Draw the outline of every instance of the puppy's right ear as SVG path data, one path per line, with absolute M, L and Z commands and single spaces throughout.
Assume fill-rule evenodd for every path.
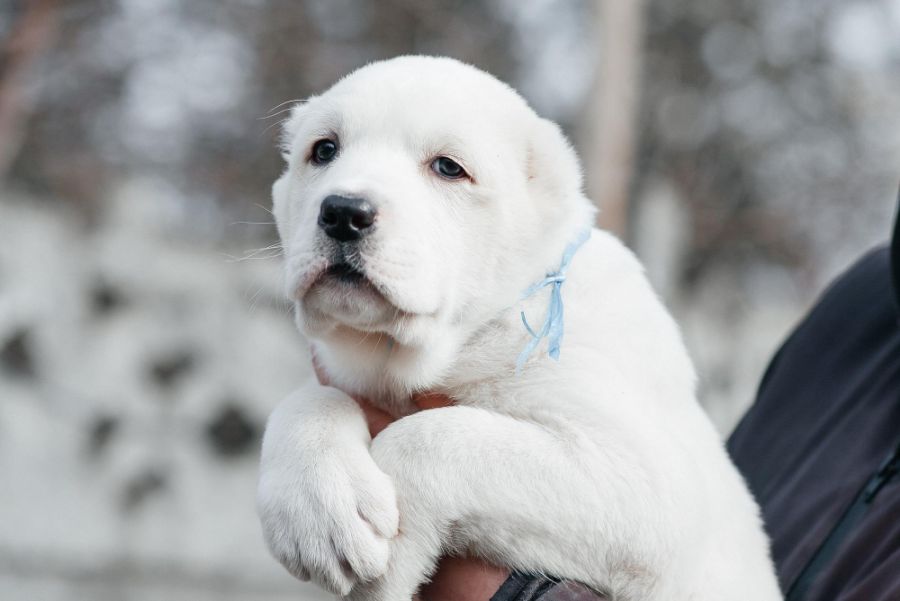
M 279 138 L 279 146 L 282 156 L 286 162 L 289 162 L 292 152 L 294 143 L 303 120 L 308 110 L 309 102 L 315 97 L 311 97 L 305 100 L 297 102 L 292 106 L 288 117 L 282 121 L 281 132 Z
M 558 200 L 582 195 L 582 174 L 580 162 L 571 144 L 557 124 L 546 119 L 538 118 L 535 123 L 532 131 L 528 155 L 527 176 L 532 185 L 537 187 L 544 197 Z
M 527 174 L 529 186 L 536 198 L 541 200 L 535 204 L 542 213 L 542 221 L 546 224 L 558 223 L 565 228 L 570 224 L 579 224 L 580 228 L 593 223 L 595 208 L 584 194 L 581 164 L 573 147 L 557 124 L 539 117 L 530 133 L 530 144 L 528 153 Z M 560 216 L 564 216 L 572 220 L 567 222 Z

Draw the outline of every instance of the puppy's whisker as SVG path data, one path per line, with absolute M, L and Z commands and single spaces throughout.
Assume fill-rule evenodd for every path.
M 289 108 L 283 109 L 274 113 L 263 116 L 256 119 L 258 120 L 263 120 L 270 119 L 289 112 L 294 108 L 289 106 Z
M 276 246 L 272 246 L 249 250 L 245 251 L 243 255 L 239 257 L 235 257 L 234 255 L 226 255 L 239 260 L 256 257 L 264 253 L 268 253 L 275 250 L 276 256 L 284 253 L 284 249 L 280 246 Z
M 283 246 L 281 242 L 277 242 L 267 246 L 255 249 L 248 249 L 245 254 L 245 256 L 252 256 L 255 254 L 272 250 L 276 250 L 283 251 Z
M 246 261 L 260 261 L 271 260 L 279 258 L 284 255 L 278 254 L 273 255 L 252 257 L 227 257 L 225 262 L 232 263 L 238 263 Z
M 392 353 L 393 347 L 390 343 L 390 338 L 385 332 L 380 332 L 379 337 L 372 349 L 369 360 L 374 361 L 381 352 L 382 345 L 386 336 L 388 336 L 387 353 L 384 357 L 383 362 L 386 363 L 389 359 Z
M 260 133 L 260 137 L 264 136 L 268 132 L 273 128 L 278 127 L 282 125 L 289 120 L 285 118 L 271 124 L 267 127 Z
M 254 203 L 254 207 L 255 206 L 264 210 L 265 212 L 274 217 L 274 213 L 273 213 L 272 209 L 269 208 L 262 205 L 258 203 Z
M 361 340 L 357 343 L 357 347 L 364 347 L 365 342 L 368 340 L 369 336 L 373 333 L 371 330 L 367 329 L 364 334 L 364 335 Z M 371 327 L 374 323 L 370 321 L 368 325 L 367 323 L 367 328 Z
M 271 113 L 284 106 L 284 105 L 292 103 L 301 104 L 307 101 L 306 99 L 289 99 L 278 104 L 269 109 L 267 113 Z M 289 107 L 292 108 L 294 107 Z
M 252 313 L 255 309 L 258 301 L 261 297 L 261 293 L 263 292 L 264 286 L 260 285 L 254 294 L 250 297 L 248 310 Z
M 225 257 L 228 262 L 236 263 L 251 260 L 269 260 L 284 256 L 284 252 L 282 248 L 268 247 L 249 252 L 243 256 L 239 257 L 232 255 L 225 254 Z M 261 254 L 273 250 L 278 251 L 268 254 Z

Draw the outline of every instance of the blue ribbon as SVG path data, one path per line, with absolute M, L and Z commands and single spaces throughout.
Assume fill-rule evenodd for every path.
M 523 292 L 521 300 L 528 298 L 544 287 L 551 286 L 551 293 L 550 302 L 544 322 L 540 332 L 536 333 L 528 322 L 524 311 L 521 312 L 521 319 L 526 329 L 532 338 L 519 355 L 516 364 L 516 375 L 520 374 L 527 359 L 545 337 L 549 341 L 548 355 L 558 362 L 564 326 L 563 315 L 563 304 L 561 294 L 561 287 L 566 278 L 566 272 L 573 257 L 577 250 L 587 241 L 591 234 L 591 229 L 586 229 L 579 234 L 578 238 L 569 244 L 564 252 L 559 270 L 554 273 L 549 274 L 542 280 L 532 285 Z

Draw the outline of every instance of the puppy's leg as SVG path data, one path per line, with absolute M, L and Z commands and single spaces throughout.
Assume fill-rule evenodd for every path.
M 649 491 L 651 480 L 625 448 L 612 441 L 601 450 L 578 435 L 475 408 L 453 407 L 421 412 L 393 423 L 372 442 L 373 459 L 394 481 L 400 508 L 400 533 L 391 543 L 391 556 L 386 574 L 374 582 L 357 586 L 349 597 L 354 601 L 408 601 L 423 581 L 430 575 L 440 554 L 449 550 L 474 552 L 514 568 L 546 571 L 557 576 L 575 579 L 612 592 L 617 599 L 647 598 L 668 547 L 660 528 L 660 516 L 647 509 L 658 491 Z
M 384 573 L 388 559 L 388 540 L 397 534 L 398 516 L 394 490 L 389 478 L 376 466 L 369 453 L 370 436 L 362 410 L 350 397 L 336 389 L 311 383 L 292 394 L 278 405 L 269 419 L 263 442 L 257 505 L 266 541 L 273 555 L 295 576 L 303 580 L 310 580 L 335 593 L 346 594 L 358 580 L 370 580 Z

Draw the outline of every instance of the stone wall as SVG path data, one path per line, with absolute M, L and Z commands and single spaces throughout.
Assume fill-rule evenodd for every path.
M 0 599 L 217 599 L 325 599 L 314 587 L 296 582 L 267 554 L 254 510 L 259 441 L 266 415 L 275 403 L 309 374 L 308 359 L 280 295 L 280 271 L 276 260 L 231 260 L 216 244 L 196 237 L 187 223 L 165 217 L 155 199 L 125 195 L 99 223 L 88 227 L 58 206 L 6 194 L 0 201 L 0 518 Z

